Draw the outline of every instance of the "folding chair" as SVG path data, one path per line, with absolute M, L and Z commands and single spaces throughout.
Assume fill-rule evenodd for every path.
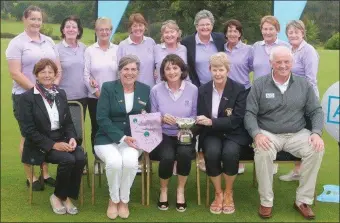
M 100 189 L 101 187 L 102 170 L 101 165 L 104 165 L 104 162 L 103 162 L 95 155 L 94 161 L 92 177 L 92 205 L 96 204 L 95 203 L 95 172 L 94 170 L 97 163 L 98 166 L 98 171 L 99 185 Z M 145 205 L 145 152 L 143 152 L 139 160 L 139 165 L 141 165 L 141 175 L 142 193 L 142 197 L 141 201 L 142 205 Z M 103 172 L 105 171 L 103 167 Z
M 69 108 L 70 110 L 71 116 L 76 132 L 77 138 L 77 142 L 81 144 L 82 148 L 84 149 L 85 161 L 85 166 L 86 170 L 87 180 L 88 187 L 90 188 L 90 181 L 89 170 L 88 159 L 88 155 L 86 151 L 85 129 L 84 120 L 84 116 L 83 107 L 81 103 L 77 101 L 68 101 Z M 84 188 L 83 183 L 83 178 L 81 181 L 80 198 L 80 202 L 81 206 L 83 205 L 84 197 L 84 191 L 83 193 Z

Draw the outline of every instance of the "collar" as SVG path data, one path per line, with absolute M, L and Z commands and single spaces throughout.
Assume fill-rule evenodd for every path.
M 179 91 L 183 91 L 185 87 L 185 80 L 183 80 L 181 81 L 181 85 L 178 90 Z M 171 90 L 168 85 L 167 81 L 164 81 L 166 89 L 170 91 L 171 91 Z
M 130 38 L 130 34 L 127 39 L 129 45 L 130 43 L 130 45 L 132 44 L 139 45 L 137 43 L 133 42 L 134 41 Z M 142 43 L 146 40 L 146 39 L 144 35 L 143 36 L 141 44 Z
M 198 36 L 198 33 L 196 33 L 195 36 L 196 45 L 199 44 L 204 44 L 200 39 Z M 210 37 L 209 42 L 213 42 L 213 39 L 210 33 Z
M 272 71 L 272 75 L 271 73 L 272 79 L 276 85 L 281 86 L 288 86 L 289 83 L 292 75 L 290 75 L 286 82 L 282 84 L 276 81 L 273 76 L 273 69 Z
M 238 49 L 242 47 L 243 43 L 240 39 L 239 41 L 235 46 L 236 49 Z M 230 50 L 227 46 L 228 42 L 226 42 L 224 46 L 225 50 L 230 51 Z
M 277 38 L 272 45 L 277 45 L 279 41 L 279 39 Z M 261 42 L 260 40 L 260 45 L 269 45 L 267 44 L 266 44 L 264 40 L 262 40 Z
M 304 39 L 300 44 L 298 48 L 296 48 L 298 49 L 294 51 L 297 52 L 301 50 L 307 43 Z
M 40 93 L 36 87 L 34 85 L 34 88 L 33 93 L 36 94 L 40 94 Z M 56 93 L 60 93 L 57 91 L 56 89 Z
M 94 47 L 99 48 L 100 48 L 99 44 L 97 41 L 95 44 L 94 42 Z M 110 42 L 109 48 L 111 48 L 115 45 L 114 44 Z
M 163 49 L 167 49 L 166 44 L 164 42 L 160 44 L 160 47 Z M 176 48 L 177 49 L 179 47 L 180 43 L 177 43 Z
M 62 44 L 66 47 L 71 47 L 69 45 L 65 40 L 64 38 L 62 41 Z M 79 42 L 77 40 L 77 48 L 79 46 Z
M 24 29 L 23 35 L 31 42 L 37 42 L 33 40 L 32 40 L 30 36 L 29 38 L 29 36 L 25 30 Z M 41 44 L 42 42 L 46 41 L 46 39 L 45 35 L 41 34 L 42 33 L 39 33 L 40 41 Z

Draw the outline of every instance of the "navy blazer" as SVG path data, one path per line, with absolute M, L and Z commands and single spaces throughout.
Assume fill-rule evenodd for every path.
M 56 142 L 51 139 L 51 124 L 47 110 L 42 97 L 40 94 L 34 94 L 34 88 L 24 92 L 20 98 L 19 109 L 19 123 L 25 139 L 22 157 L 22 162 L 28 164 L 39 165 L 44 162 L 46 153 L 48 153 Z M 59 130 L 61 137 L 59 141 L 67 142 L 72 138 L 76 138 L 76 134 L 69 109 L 65 91 L 61 89 L 56 89 L 59 93 L 55 96 L 58 97 L 60 103 L 57 106 L 59 117 L 60 130 Z
M 199 88 L 197 108 L 197 116 L 202 115 L 206 116 L 208 118 L 212 119 L 212 126 L 208 126 L 198 125 L 199 129 L 199 146 L 202 146 L 204 138 L 208 135 L 218 135 L 222 136 L 239 144 L 245 146 L 250 144 L 252 140 L 245 128 L 243 122 L 245 113 L 246 103 L 246 99 L 248 94 L 243 85 L 228 78 L 222 96 L 219 106 L 218 111 L 218 118 L 212 118 L 212 103 L 213 81 L 211 81 L 203 85 Z
M 182 45 L 186 46 L 187 50 L 187 57 L 189 72 L 189 76 L 193 84 L 197 86 L 198 88 L 201 85 L 197 74 L 195 66 L 196 54 L 196 42 L 195 37 L 196 33 L 192 34 L 194 35 L 190 35 L 184 38 L 181 42 Z M 211 35 L 218 52 L 224 52 L 225 38 L 224 34 L 220 33 L 212 32 Z

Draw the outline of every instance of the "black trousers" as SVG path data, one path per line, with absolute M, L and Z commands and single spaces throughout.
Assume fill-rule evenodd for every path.
M 89 113 L 91 121 L 91 137 L 92 153 L 95 154 L 94 147 L 94 140 L 99 127 L 98 126 L 96 119 L 96 112 L 98 99 L 94 98 L 88 98 L 88 105 Z
M 159 177 L 162 179 L 169 179 L 173 174 L 173 170 L 174 162 L 177 161 L 177 174 L 184 176 L 188 176 L 190 172 L 191 168 L 191 160 L 195 158 L 195 152 L 194 143 L 191 145 L 181 145 L 177 144 L 177 137 L 170 136 L 163 134 L 163 139 L 161 143 L 150 153 L 150 160 L 159 160 Z
M 83 112 L 84 120 L 85 120 L 86 113 L 88 101 L 88 98 L 81 98 L 81 99 L 67 100 L 70 101 L 76 101 L 82 104 L 83 108 Z
M 85 160 L 84 153 L 81 147 L 77 146 L 73 152 L 67 152 L 55 150 L 53 149 L 48 152 L 46 156 L 46 162 L 54 164 L 58 164 L 55 189 L 54 193 L 59 199 L 64 200 L 68 197 L 75 199 L 79 199 L 78 198 L 83 170 L 85 164 Z
M 203 150 L 206 167 L 206 171 L 208 176 L 214 177 L 220 175 L 222 172 L 229 176 L 237 175 L 239 162 L 242 146 L 232 141 L 221 136 L 212 135 L 210 136 L 206 136 L 203 142 Z M 220 165 L 222 161 L 222 166 Z

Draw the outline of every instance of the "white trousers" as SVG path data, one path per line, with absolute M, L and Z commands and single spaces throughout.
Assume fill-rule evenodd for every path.
M 119 144 L 114 143 L 105 145 L 95 145 L 94 148 L 96 154 L 105 164 L 106 175 L 108 183 L 109 191 L 112 202 L 117 203 L 121 201 L 124 203 L 129 203 L 130 190 L 136 175 L 138 168 L 138 157 L 142 154 L 142 150 L 138 150 L 134 148 L 130 147 L 124 142 L 123 142 Z

